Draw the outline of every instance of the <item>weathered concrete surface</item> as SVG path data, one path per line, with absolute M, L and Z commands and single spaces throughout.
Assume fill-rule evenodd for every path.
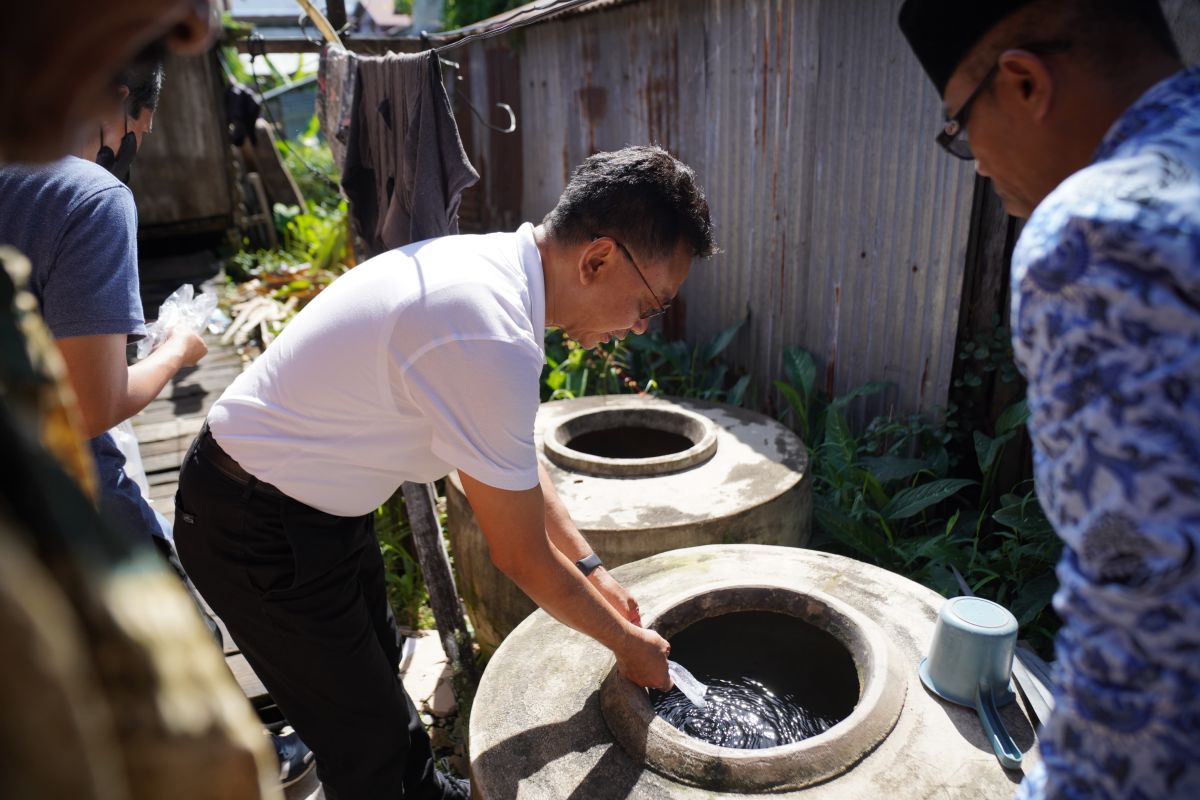
M 539 410 L 534 431 L 540 458 L 575 523 L 608 567 L 613 567 L 669 550 L 720 543 L 757 543 L 801 547 L 809 541 L 811 530 L 811 481 L 808 452 L 798 437 L 777 421 L 758 413 L 721 404 L 671 398 L 612 396 L 544 403 Z M 680 408 L 705 416 L 716 425 L 717 446 L 712 458 L 687 470 L 670 474 L 621 478 L 566 471 L 545 457 L 542 437 L 562 420 L 587 411 L 634 408 Z M 457 473 L 451 473 L 447 485 L 448 528 L 462 594 L 481 643 L 493 648 L 536 607 L 509 579 L 492 566 L 488 549 L 464 495 Z
M 822 800 L 861 798 L 974 800 L 1010 798 L 1021 776 L 999 767 L 973 710 L 947 704 L 923 689 L 916 668 L 929 643 L 942 597 L 900 576 L 842 557 L 795 548 L 721 544 L 660 554 L 617 569 L 615 574 L 637 597 L 647 620 L 697 591 L 764 582 L 827 593 L 877 623 L 899 654 L 906 687 L 905 704 L 891 733 L 853 769 L 821 785 L 770 796 Z M 492 800 L 597 800 L 683 798 L 694 800 L 750 796 L 694 788 L 670 781 L 629 758 L 608 730 L 600 708 L 600 685 L 614 664 L 610 652 L 538 611 L 520 625 L 495 653 L 483 677 L 469 723 L 473 780 L 478 796 Z M 1036 762 L 1035 735 L 1020 705 L 1010 704 L 1000 712 L 1025 756 L 1026 771 Z

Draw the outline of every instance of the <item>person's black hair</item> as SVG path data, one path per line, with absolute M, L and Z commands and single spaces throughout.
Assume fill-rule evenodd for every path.
M 164 78 L 164 62 L 165 50 L 161 44 L 155 44 L 145 49 L 115 77 L 114 84 L 128 88 L 129 94 L 126 100 L 126 111 L 130 117 L 137 118 L 145 108 L 153 111 L 157 109 Z
M 620 150 L 593 154 L 575 169 L 555 208 L 542 220 L 550 236 L 569 245 L 584 242 L 598 235 L 610 236 L 649 258 L 669 257 L 682 242 L 693 256 L 706 257 L 718 252 L 708 204 L 692 169 L 658 146 L 631 146 Z

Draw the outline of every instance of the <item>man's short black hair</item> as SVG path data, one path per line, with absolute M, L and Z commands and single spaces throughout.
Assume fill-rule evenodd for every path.
M 632 146 L 611 152 L 601 152 L 589 157 L 575 169 L 555 208 L 544 218 L 543 223 L 551 237 L 568 244 L 584 243 L 597 235 L 611 236 L 649 258 L 670 257 L 682 241 L 693 256 L 706 257 L 718 252 L 708 205 L 692 169 L 658 146 Z
M 154 112 L 157 108 L 164 78 L 164 60 L 165 50 L 161 44 L 155 44 L 144 50 L 124 69 L 115 78 L 115 85 L 127 87 L 129 92 L 126 102 L 126 111 L 131 118 L 138 118 L 144 108 Z

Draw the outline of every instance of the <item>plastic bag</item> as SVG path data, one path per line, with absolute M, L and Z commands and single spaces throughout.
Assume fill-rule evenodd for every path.
M 190 330 L 198 334 L 204 331 L 217 305 L 217 295 L 208 291 L 195 296 L 192 284 L 184 284 L 169 296 L 160 307 L 158 317 L 154 322 L 148 324 L 146 336 L 138 342 L 137 354 L 139 359 L 146 357 L 171 335 L 172 331 L 180 327 Z
M 685 668 L 673 661 L 668 661 L 668 671 L 676 687 L 696 706 L 702 709 L 708 706 L 705 696 L 709 688 L 699 681 Z
M 137 438 L 130 420 L 125 420 L 109 430 L 117 447 L 125 457 L 124 473 L 136 483 L 143 497 L 149 501 L 149 492 L 148 481 L 141 457 Z

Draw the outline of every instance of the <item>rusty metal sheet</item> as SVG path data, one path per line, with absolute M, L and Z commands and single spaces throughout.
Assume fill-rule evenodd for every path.
M 682 293 L 683 315 L 674 322 L 693 343 L 703 341 L 749 312 L 751 322 L 727 352 L 736 367 L 752 372 L 762 400 L 773 403 L 784 347 L 798 344 L 818 356 L 824 386 L 838 393 L 868 381 L 893 381 L 897 390 L 858 408 L 858 416 L 886 409 L 929 409 L 947 402 L 973 195 L 972 167 L 947 157 L 932 142 L 941 118 L 939 101 L 894 24 L 900 0 L 657 0 L 608 6 L 603 13 L 577 14 L 462 48 L 466 77 L 457 88 L 480 110 L 505 101 L 518 108 L 520 132 L 507 137 L 464 123 L 464 142 L 483 175 L 484 225 L 501 229 L 525 219 L 538 220 L 553 206 L 572 166 L 591 153 L 635 143 L 659 142 L 697 169 L 706 188 L 724 252 L 696 266 Z M 506 78 L 492 74 L 499 63 Z

